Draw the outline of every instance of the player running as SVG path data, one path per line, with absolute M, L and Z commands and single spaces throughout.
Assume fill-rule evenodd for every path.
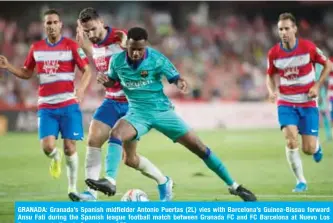
M 106 177 L 113 185 L 112 190 L 109 191 L 110 195 L 114 195 L 116 191 L 116 179 L 119 165 L 122 158 L 122 147 L 112 147 L 112 143 L 122 143 L 108 137 L 117 120 L 124 116 L 128 110 L 128 102 L 119 82 L 111 87 L 106 89 L 106 97 L 101 105 L 96 111 L 94 115 L 89 129 L 88 144 L 86 155 L 86 179 L 99 179 L 101 168 L 101 149 L 104 143 L 109 139 L 106 160 Z M 105 26 L 103 21 L 99 16 L 96 10 L 92 8 L 86 8 L 80 12 L 79 17 L 77 35 L 78 41 L 84 50 L 93 58 L 96 68 L 99 73 L 107 73 L 110 58 L 115 54 L 123 51 L 120 45 L 125 46 L 127 37 L 125 31 Z M 167 177 L 152 163 L 148 159 L 141 155 L 137 155 L 125 154 L 125 164 L 138 170 L 144 175 L 157 181 L 160 200 L 167 201 L 172 199 L 172 189 L 173 181 Z M 82 193 L 74 193 L 68 194 L 73 201 L 92 201 L 97 199 L 97 192 L 89 188 Z M 136 151 L 136 141 L 124 142 L 125 151 Z
M 298 132 L 302 137 L 302 149 L 305 154 L 312 155 L 316 162 L 320 162 L 323 156 L 321 147 L 318 140 L 319 122 L 319 115 L 316 98 L 317 98 L 319 89 L 323 84 L 332 68 L 332 64 L 312 42 L 301 38 L 296 38 L 297 27 L 295 17 L 289 13 L 284 13 L 279 16 L 278 29 L 281 42 L 272 47 L 268 53 L 267 85 L 270 101 L 275 102 L 278 96 L 278 118 L 286 140 L 286 156 L 292 170 L 296 178 L 297 182 L 296 187 L 292 190 L 295 192 L 302 192 L 307 190 L 307 184 L 304 176 L 301 158 L 298 147 Z M 313 64 L 317 63 L 322 64 L 324 68 L 318 81 L 315 81 L 315 72 Z M 279 95 L 277 96 L 277 92 L 274 76 L 276 74 L 280 75 Z
M 82 101 L 86 89 L 91 78 L 91 74 L 86 55 L 76 42 L 61 35 L 62 24 L 59 14 L 56 10 L 51 9 L 44 13 L 44 26 L 47 38 L 32 44 L 23 68 L 17 68 L 7 61 L 6 57 L 0 55 L 0 68 L 4 68 L 18 77 L 22 79 L 29 79 L 33 76 L 33 72 L 36 67 L 39 82 L 38 113 L 38 127 L 39 137 L 44 153 L 51 159 L 50 174 L 55 178 L 59 178 L 61 171 L 61 166 L 62 152 L 56 148 L 56 141 L 60 132 L 63 139 L 64 153 L 65 153 L 68 179 L 68 193 L 76 191 L 76 187 L 78 171 L 78 156 L 76 150 L 76 140 L 83 140 L 83 131 L 82 116 L 78 102 Z M 74 87 L 75 69 L 75 65 L 79 67 L 83 74 L 79 88 L 75 91 Z
M 324 126 L 326 138 L 327 141 L 331 141 L 332 139 L 332 134 L 330 118 L 329 114 L 328 91 L 328 80 L 329 82 L 328 78 L 320 88 L 319 94 L 318 97 L 318 103 L 320 114 L 322 118 Z M 316 64 L 315 66 L 316 80 L 318 81 L 320 77 L 323 67 L 321 64 Z
M 230 193 L 239 196 L 245 201 L 256 201 L 255 195 L 251 192 L 235 182 L 229 174 L 225 166 L 220 160 L 195 134 L 174 111 L 173 107 L 169 99 L 163 92 L 163 86 L 161 80 L 164 75 L 170 83 L 174 83 L 183 93 L 187 90 L 187 83 L 180 77 L 178 72 L 174 66 L 164 55 L 152 48 L 147 47 L 148 35 L 145 29 L 137 27 L 128 30 L 127 50 L 113 56 L 109 66 L 108 77 L 104 75 L 98 75 L 98 81 L 108 87 L 113 85 L 119 80 L 127 97 L 129 102 L 129 110 L 125 117 L 121 118 L 114 127 L 111 133 L 111 149 L 121 148 L 121 142 L 128 142 L 139 138 L 147 133 L 153 128 L 162 133 L 175 142 L 180 143 L 203 160 L 205 164 L 221 178 L 229 187 Z M 104 178 L 99 180 L 89 179 L 86 181 L 89 187 L 107 194 L 112 190 L 113 183 Z M 126 155 L 130 157 L 135 156 L 136 152 L 134 147 L 130 148 L 126 148 Z

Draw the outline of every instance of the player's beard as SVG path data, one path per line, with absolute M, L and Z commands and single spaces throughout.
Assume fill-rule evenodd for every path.
M 98 44 L 96 43 L 100 42 L 99 38 L 95 37 L 90 38 L 88 39 L 94 44 Z

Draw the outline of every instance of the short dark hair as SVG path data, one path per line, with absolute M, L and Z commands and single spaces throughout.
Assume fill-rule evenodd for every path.
M 60 18 L 60 13 L 55 9 L 49 9 L 43 13 L 45 15 L 43 16 L 49 15 L 53 15 L 54 14 L 59 16 Z
M 279 15 L 279 21 L 284 20 L 290 20 L 295 24 L 296 24 L 296 20 L 294 15 L 291 13 L 286 13 L 288 12 L 284 13 L 283 13 Z
M 93 7 L 89 7 L 84 9 L 79 13 L 79 18 L 80 22 L 84 22 L 83 23 L 87 22 L 91 20 L 99 19 L 100 17 L 96 9 L 92 8 Z
M 147 41 L 148 39 L 148 35 L 147 31 L 143 28 L 139 27 L 134 27 L 128 30 L 127 38 L 129 39 L 132 39 L 136 41 L 143 40 Z

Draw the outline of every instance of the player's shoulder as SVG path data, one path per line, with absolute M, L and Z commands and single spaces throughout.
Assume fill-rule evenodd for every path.
M 113 27 L 109 29 L 111 29 L 111 35 L 114 35 L 118 32 L 125 32 L 123 33 L 127 34 L 127 30 L 126 29 L 122 29 L 117 27 Z
M 302 47 L 316 47 L 315 43 L 310 40 L 301 38 L 299 38 L 298 41 L 298 45 Z
M 122 65 L 126 60 L 125 56 L 126 58 L 126 51 L 121 51 L 123 52 L 115 53 L 116 54 L 112 55 L 111 59 L 110 59 L 112 64 L 116 67 Z
M 104 27 L 107 29 L 108 33 L 106 39 L 103 40 L 100 46 L 104 46 L 114 44 L 118 42 L 119 40 L 118 32 L 122 32 L 126 34 L 127 36 L 127 32 L 126 30 L 114 27 L 110 28 L 112 27 L 109 26 Z
M 268 53 L 268 57 L 273 57 L 277 55 L 280 49 L 280 43 L 281 42 L 277 43 L 269 49 Z
M 148 58 L 149 58 L 156 61 L 164 61 L 169 59 L 162 53 L 156 49 L 155 49 L 151 47 L 147 47 Z
M 46 39 L 42 39 L 44 40 L 39 40 L 32 43 L 31 45 L 31 49 L 36 49 L 34 50 L 44 48 L 47 46 L 46 41 Z
M 79 46 L 77 42 L 74 40 L 67 37 L 61 37 L 63 38 L 61 42 L 60 41 L 60 45 L 67 46 L 75 47 Z

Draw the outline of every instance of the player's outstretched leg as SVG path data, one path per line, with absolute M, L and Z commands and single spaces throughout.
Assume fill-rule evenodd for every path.
M 161 201 L 171 201 L 173 196 L 173 180 L 169 177 L 165 176 L 152 162 L 145 157 L 141 155 L 138 155 L 136 152 L 137 141 L 125 141 L 124 144 L 125 153 L 125 157 L 124 160 L 126 165 L 135 169 L 141 172 L 143 175 L 155 180 L 158 186 L 159 196 Z
M 232 178 L 229 173 L 227 169 L 222 162 L 208 147 L 204 145 L 194 132 L 190 131 L 176 141 L 183 145 L 203 160 L 207 167 L 213 171 L 227 184 L 229 188 L 229 192 L 234 195 L 238 196 L 245 201 L 256 201 L 257 199 L 255 195 L 250 191 L 244 187 L 236 183 Z
M 136 135 L 136 130 L 129 123 L 124 120 L 120 119 L 117 123 L 111 133 L 109 141 L 110 142 L 109 146 L 109 150 L 122 150 L 122 142 L 123 140 L 128 141 L 134 139 Z M 90 179 L 86 179 L 86 183 L 91 189 L 99 191 L 109 196 L 111 196 L 115 195 L 116 191 L 116 186 L 112 176 L 109 176 L 110 172 L 110 171 L 107 170 L 107 176 L 104 178 L 98 180 Z
M 283 131 L 287 142 L 286 149 L 286 157 L 291 169 L 293 173 L 296 178 L 296 185 L 294 189 L 293 188 L 293 192 L 302 192 L 307 190 L 307 186 L 305 177 L 304 176 L 303 167 L 301 157 L 299 152 L 297 139 L 298 133 L 298 128 L 295 126 L 290 125 L 283 128 Z
M 50 159 L 51 157 L 51 161 L 49 169 L 50 175 L 54 178 L 59 178 L 61 174 L 61 168 L 62 152 L 55 147 L 55 143 L 56 141 L 55 136 L 47 136 L 41 140 L 41 144 L 44 152 Z

